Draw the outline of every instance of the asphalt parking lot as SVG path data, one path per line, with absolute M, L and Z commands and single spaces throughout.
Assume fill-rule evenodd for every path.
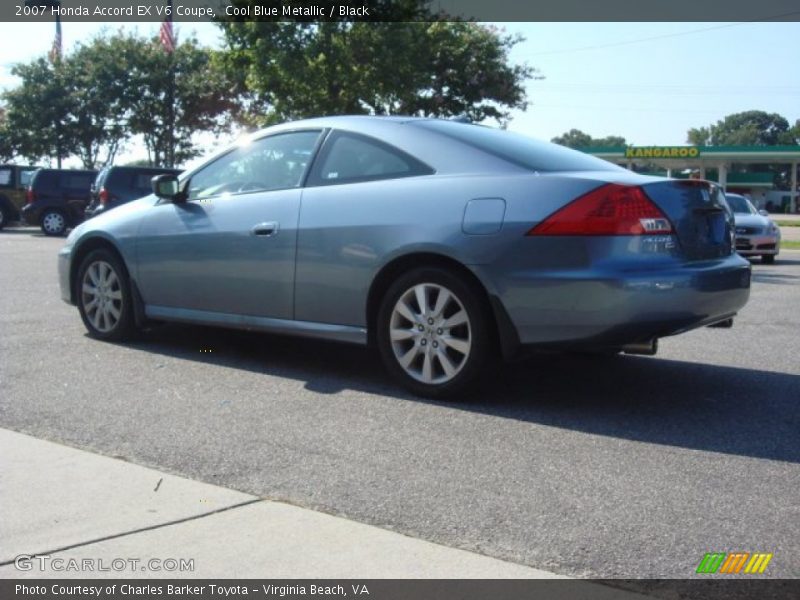
M 503 367 L 471 402 L 454 405 L 411 398 L 386 380 L 377 355 L 357 347 L 198 327 L 169 325 L 152 330 L 132 344 L 103 343 L 88 338 L 76 310 L 59 300 L 55 256 L 64 240 L 44 237 L 32 228 L 0 232 L 0 426 L 248 493 L 331 513 L 428 540 L 572 576 L 616 578 L 691 577 L 705 552 L 774 552 L 768 576 L 800 578 L 800 252 L 783 252 L 774 266 L 754 264 L 753 293 L 732 329 L 704 329 L 662 340 L 658 357 L 546 357 Z

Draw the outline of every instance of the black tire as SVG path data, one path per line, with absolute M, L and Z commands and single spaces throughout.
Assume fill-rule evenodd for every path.
M 66 233 L 67 227 L 67 217 L 61 210 L 55 209 L 46 209 L 42 214 L 40 221 L 40 226 L 43 233 L 48 236 L 62 236 Z
M 1 200 L 0 203 L 0 231 L 8 224 L 11 219 L 11 215 L 8 209 Z
M 764 264 L 773 264 L 775 261 L 775 255 L 762 255 L 761 258 L 761 262 Z
M 114 252 L 106 249 L 98 249 L 89 253 L 82 261 L 73 285 L 80 314 L 89 335 L 97 339 L 112 341 L 121 341 L 131 338 L 136 330 L 133 302 L 127 271 L 122 262 Z M 110 268 L 113 272 L 116 281 L 97 294 L 91 294 L 84 291 L 84 282 L 93 287 L 93 276 L 102 276 L 106 268 Z M 92 299 L 99 301 L 100 296 L 106 305 L 111 304 L 119 314 L 112 326 L 108 327 L 110 320 L 114 318 L 113 312 L 108 308 L 106 316 L 98 315 L 99 309 L 92 306 Z M 98 269 L 87 277 L 87 272 L 96 264 Z M 94 285 L 96 290 L 103 285 Z
M 439 399 L 458 400 L 468 395 L 467 390 L 479 375 L 495 362 L 497 354 L 490 309 L 481 290 L 473 283 L 449 270 L 437 267 L 420 267 L 412 270 L 400 276 L 389 288 L 382 299 L 376 322 L 376 340 L 385 367 L 398 382 L 416 395 Z M 443 288 L 454 297 L 440 313 L 444 330 L 432 325 L 426 329 L 427 320 L 411 321 L 402 317 L 394 310 L 401 298 L 406 297 L 419 285 L 426 285 L 431 294 L 429 304 L 433 315 L 434 304 Z M 390 333 L 393 318 L 404 320 L 406 331 L 417 337 L 393 342 Z M 411 344 L 406 348 L 415 355 L 408 370 L 401 365 L 395 351 L 402 344 Z M 441 381 L 425 382 L 411 375 L 416 363 L 423 377 L 425 361 L 430 361 L 429 376 L 433 371 Z M 468 319 L 466 325 L 446 327 L 447 316 L 461 311 L 465 311 Z M 450 343 L 469 340 L 469 348 L 466 354 L 452 349 Z M 443 359 L 452 368 L 455 363 L 458 367 L 453 376 L 446 374 Z M 424 333 L 416 333 L 419 327 L 426 328 Z M 421 312 L 416 302 L 416 311 Z

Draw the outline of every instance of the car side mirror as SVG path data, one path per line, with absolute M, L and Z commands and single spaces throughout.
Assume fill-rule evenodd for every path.
M 179 203 L 185 201 L 180 189 L 178 178 L 172 174 L 161 174 L 152 178 L 151 183 L 154 194 L 158 197 L 175 203 Z
M 764 210 L 765 209 L 761 209 L 757 212 L 762 216 L 768 217 L 769 215 L 768 211 Z

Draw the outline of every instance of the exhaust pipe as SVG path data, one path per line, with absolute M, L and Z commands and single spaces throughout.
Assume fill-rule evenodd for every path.
M 654 338 L 647 341 L 623 345 L 622 350 L 625 354 L 640 355 L 652 356 L 656 355 L 658 348 L 658 338 Z
M 708 325 L 709 328 L 732 328 L 734 321 L 732 316 L 730 318 Z

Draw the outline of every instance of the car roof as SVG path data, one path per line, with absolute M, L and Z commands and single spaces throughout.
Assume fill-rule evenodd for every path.
M 251 137 L 260 137 L 263 133 L 268 133 L 308 128 L 328 128 L 341 129 L 368 134 L 375 134 L 388 129 L 394 129 L 411 122 L 430 120 L 422 117 L 399 116 L 349 115 L 335 115 L 296 120 L 274 125 L 254 132 Z
M 57 173 L 80 174 L 94 174 L 98 172 L 94 170 L 78 169 L 60 169 L 46 168 L 42 168 L 37 170 L 43 173 Z
M 107 166 L 102 170 L 115 171 L 149 171 L 170 172 L 178 171 L 182 170 L 177 168 L 157 167 L 142 166 L 126 165 L 121 166 Z

